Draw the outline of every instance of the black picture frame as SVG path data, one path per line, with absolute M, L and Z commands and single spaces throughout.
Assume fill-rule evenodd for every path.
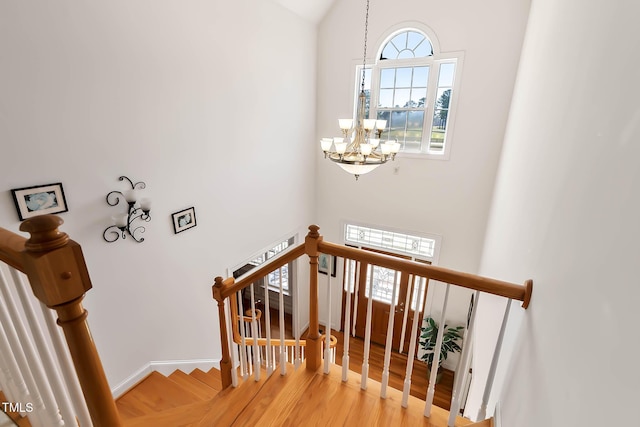
M 191 207 L 174 213 L 172 215 L 172 221 L 174 229 L 174 234 L 177 234 L 191 228 L 195 227 L 197 224 L 195 212 L 195 207 Z
M 337 261 L 337 257 L 328 255 L 326 254 L 320 253 L 318 257 L 318 271 L 319 273 L 327 275 L 329 271 L 329 264 L 328 260 L 330 256 L 332 260 L 332 264 L 331 275 L 332 277 L 336 277 Z
M 40 215 L 61 213 L 69 211 L 63 188 L 61 183 L 39 185 L 21 188 L 13 189 L 11 191 L 20 221 Z

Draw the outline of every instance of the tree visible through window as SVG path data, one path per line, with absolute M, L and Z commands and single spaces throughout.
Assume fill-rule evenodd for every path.
M 461 54 L 456 54 L 446 57 L 437 53 L 428 37 L 420 31 L 413 29 L 406 29 L 394 34 L 380 47 L 378 60 L 372 67 L 365 70 L 365 94 L 367 95 L 366 112 L 367 117 L 387 120 L 387 126 L 382 135 L 382 139 L 394 139 L 402 144 L 402 152 L 423 154 L 444 155 L 447 151 L 447 142 L 453 114 L 454 85 Z M 357 75 L 362 76 L 360 67 Z

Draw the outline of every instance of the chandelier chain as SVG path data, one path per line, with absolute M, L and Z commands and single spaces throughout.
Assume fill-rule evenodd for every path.
M 393 161 L 401 147 L 399 142 L 390 139 L 381 143 L 381 136 L 386 128 L 387 119 L 369 119 L 367 111 L 367 96 L 365 92 L 367 57 L 369 12 L 370 0 L 366 0 L 366 9 L 364 31 L 364 41 L 361 83 L 361 90 L 357 100 L 356 116 L 348 119 L 339 119 L 339 124 L 343 137 L 327 138 L 322 138 L 320 142 L 325 158 L 335 163 L 347 172 L 354 175 L 356 180 L 363 174 L 367 174 L 388 161 Z
M 365 82 L 366 64 L 367 46 L 368 30 L 369 10 L 369 6 L 370 0 L 367 0 L 366 3 L 365 27 L 364 34 L 364 45 L 363 60 L 362 75 L 361 88 L 361 92 L 364 92 Z

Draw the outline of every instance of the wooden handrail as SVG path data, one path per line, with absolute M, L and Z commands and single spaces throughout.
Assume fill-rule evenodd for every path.
M 296 259 L 305 253 L 305 244 L 300 244 L 274 258 L 268 263 L 247 275 L 237 282 L 232 278 L 226 279 L 231 281 L 225 283 L 221 291 L 221 297 L 226 298 L 239 291 L 249 286 L 257 280 L 262 278 L 273 271 Z
M 531 301 L 533 282 L 529 279 L 522 285 L 502 281 L 408 260 L 385 254 L 340 245 L 324 241 L 317 225 L 311 225 L 304 243 L 274 259 L 237 282 L 233 278 L 223 279 L 217 276 L 213 288 L 214 299 L 218 300 L 219 308 L 224 300 L 280 267 L 305 254 L 309 257 L 309 330 L 305 345 L 307 349 L 307 357 L 306 366 L 308 370 L 315 370 L 319 368 L 322 356 L 319 330 L 318 307 L 318 258 L 320 253 L 359 261 L 363 264 L 371 264 L 409 273 L 421 277 L 493 294 L 516 300 L 522 301 L 522 307 L 526 309 Z M 226 339 L 226 320 L 220 319 L 224 337 L 222 344 L 223 350 L 223 359 L 226 364 L 229 353 L 228 343 Z M 238 342 L 237 329 L 233 328 L 233 342 Z M 237 320 L 237 308 L 231 318 Z M 235 303 L 231 303 L 231 309 L 233 314 Z M 225 313 L 220 307 L 220 317 Z M 280 345 L 276 339 L 274 345 Z M 230 366 L 228 375 L 230 384 Z M 257 340 L 258 346 L 263 341 Z M 251 338 L 251 344 L 255 344 Z
M 69 239 L 66 233 L 59 232 L 58 228 L 63 222 L 61 218 L 53 215 L 43 215 L 28 219 L 21 224 L 20 230 L 31 234 L 29 240 L 0 228 L 0 260 L 26 274 L 34 294 L 43 304 L 57 312 L 58 323 L 63 330 L 74 366 L 94 425 L 119 427 L 121 423 L 106 377 L 86 320 L 88 314 L 81 304 L 85 294 L 92 287 L 83 254 L 79 244 Z
M 248 323 L 253 321 L 253 317 L 249 316 L 240 316 L 237 312 L 237 301 L 236 294 L 234 294 L 230 297 L 231 311 L 231 318 L 236 320 L 232 324 L 233 341 L 237 344 L 242 344 L 242 338 L 238 329 L 238 321 L 243 321 Z M 268 341 L 271 346 L 281 346 L 281 339 L 272 339 L 269 341 L 265 338 L 249 338 L 245 337 L 245 345 L 251 345 L 266 346 Z M 301 339 L 297 341 L 294 339 L 284 339 L 284 347 L 292 347 L 299 344 L 302 347 L 306 346 L 306 339 Z M 334 348 L 337 344 L 337 340 L 332 334 L 330 337 L 330 348 Z M 260 319 L 262 314 L 261 310 L 256 309 L 256 320 Z M 320 338 L 324 339 L 325 335 L 323 333 Z M 245 311 L 250 312 L 250 309 Z
M 24 272 L 22 253 L 27 239 L 10 231 L 0 227 L 0 261 L 1 261 L 20 271 Z
M 417 262 L 379 253 L 336 244 L 320 240 L 318 244 L 319 251 L 326 254 L 337 256 L 379 266 L 402 271 L 422 277 L 456 285 L 470 289 L 477 290 L 521 301 L 524 308 L 528 307 L 532 291 L 532 280 L 527 280 L 524 285 L 520 285 L 461 272 L 445 268 Z

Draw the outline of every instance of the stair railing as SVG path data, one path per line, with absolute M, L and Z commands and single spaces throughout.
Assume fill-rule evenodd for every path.
M 432 281 L 442 282 L 446 285 L 444 302 L 440 310 L 441 314 L 438 322 L 441 326 L 438 331 L 434 354 L 433 366 L 438 366 L 447 316 L 448 298 L 451 287 L 456 286 L 476 290 L 476 302 L 479 294 L 486 293 L 501 296 L 507 299 L 507 310 L 500 335 L 504 333 L 508 311 L 512 300 L 522 301 L 522 306 L 525 310 L 530 302 L 532 291 L 532 281 L 528 280 L 523 285 L 519 285 L 460 272 L 375 252 L 367 251 L 323 241 L 321 237 L 312 236 L 309 240 L 317 242 L 316 250 L 321 253 L 355 261 L 358 267 L 351 274 L 357 274 L 356 287 L 369 289 L 369 295 L 372 295 L 373 278 L 367 272 L 370 266 L 379 266 L 407 274 L 414 283 L 417 295 L 422 295 L 422 286 L 428 287 Z M 466 394 L 463 385 L 468 383 L 472 331 L 475 326 L 475 315 L 478 303 L 476 303 L 471 315 L 469 327 L 465 329 L 467 338 L 461 343 L 462 351 L 457 371 L 461 374 L 455 377 L 451 403 L 449 425 L 453 426 L 459 410 L 463 403 L 461 396 Z M 369 297 L 367 309 L 364 356 L 361 379 L 361 388 L 367 389 L 368 365 L 368 357 L 370 345 L 371 305 L 373 299 Z M 390 316 L 387 332 L 387 340 L 385 348 L 385 358 L 382 376 L 381 398 L 385 398 L 385 393 L 388 383 L 389 355 L 393 334 L 393 316 Z M 498 340 L 485 390 L 479 417 L 485 418 L 487 402 L 501 348 L 501 340 Z M 406 328 L 411 338 L 407 355 L 416 355 L 422 320 L 415 316 L 411 325 L 407 324 Z M 432 369 L 426 394 L 424 415 L 429 418 L 434 399 L 437 369 Z M 407 407 L 410 394 L 414 357 L 408 357 L 404 381 L 402 406 Z M 342 359 L 348 361 L 348 341 L 349 333 L 345 333 L 344 354 Z M 351 307 L 348 302 L 345 322 L 349 321 Z M 346 367 L 349 363 L 343 363 L 343 380 L 346 380 Z M 394 280 L 394 293 L 399 282 Z M 345 324 L 344 330 L 348 331 L 351 325 Z M 391 313 L 396 311 L 392 301 Z M 316 274 L 317 269 L 312 269 L 312 276 Z M 310 226 L 310 235 L 314 235 L 314 231 Z
M 265 366 L 268 376 L 275 370 L 276 362 L 280 362 L 281 376 L 286 374 L 286 363 L 292 363 L 297 368 L 306 357 L 308 339 L 301 339 L 297 324 L 292 325 L 294 338 L 285 338 L 285 317 L 282 267 L 303 255 L 305 246 L 301 244 L 285 251 L 260 268 L 236 280 L 233 278 L 223 279 L 217 276 L 213 289 L 214 298 L 218 301 L 219 312 L 221 316 L 221 335 L 224 343 L 221 369 L 223 386 L 237 385 L 237 367 L 244 380 L 253 375 L 257 381 L 261 375 L 259 366 Z M 279 279 L 277 294 L 278 300 L 278 328 L 280 332 L 280 338 L 271 338 L 271 311 L 269 294 L 270 288 L 267 283 L 267 276 L 275 271 L 280 273 L 276 275 Z M 256 308 L 255 283 L 262 280 L 265 290 L 264 309 Z M 328 336 L 329 359 L 335 360 L 336 337 Z M 324 335 L 320 335 L 321 352 L 325 346 Z M 297 305 L 294 300 L 293 309 L 296 314 L 293 318 L 297 321 Z M 234 361 L 239 361 L 239 366 L 235 366 Z M 248 297 L 242 290 L 248 290 Z M 267 334 L 263 337 L 262 330 Z M 224 356 L 228 354 L 229 360 Z
M 235 307 L 239 306 L 233 298 L 235 294 L 273 271 L 305 254 L 309 257 L 310 272 L 309 281 L 309 327 L 305 343 L 306 370 L 316 371 L 320 368 L 323 358 L 323 337 L 320 333 L 318 298 L 318 258 L 320 253 L 341 258 L 354 262 L 345 262 L 345 275 L 352 275 L 355 291 L 369 287 L 370 291 L 373 281 L 367 271 L 373 265 L 393 270 L 400 274 L 408 274 L 418 295 L 427 295 L 426 289 L 432 281 L 446 284 L 445 299 L 438 324 L 445 326 L 449 289 L 454 286 L 475 290 L 475 304 L 465 331 L 461 354 L 453 389 L 449 425 L 453 426 L 466 393 L 463 388 L 469 381 L 468 375 L 478 296 L 485 293 L 501 296 L 510 301 L 522 301 L 522 307 L 526 309 L 530 303 L 532 292 L 532 281 L 528 280 L 522 285 L 492 279 L 383 254 L 326 242 L 318 232 L 320 227 L 311 225 L 304 243 L 295 247 L 244 277 L 237 282 L 232 278 L 225 279 L 217 277 L 213 286 L 213 294 L 218 303 L 222 342 L 222 356 L 221 367 L 223 387 L 231 386 L 233 365 L 230 348 L 240 341 L 246 347 L 260 343 L 265 338 L 229 337 L 227 319 L 232 323 L 238 323 L 238 316 Z M 402 342 L 406 333 L 410 338 L 403 391 L 402 406 L 407 407 L 411 388 L 411 379 L 422 320 L 415 316 L 410 325 L 406 318 L 402 328 Z M 344 382 L 348 377 L 349 355 L 349 338 L 354 332 L 357 304 L 354 304 L 354 313 L 351 312 L 351 290 L 347 295 L 342 363 Z M 364 357 L 360 384 L 363 389 L 367 388 L 369 361 L 371 313 L 371 298 L 369 298 L 366 323 Z M 385 398 L 389 375 L 389 365 L 394 324 L 390 318 L 387 334 L 381 392 L 381 398 Z M 424 415 L 429 417 L 434 398 L 437 369 L 432 369 L 425 401 Z M 444 327 L 440 327 L 436 343 L 433 366 L 439 366 L 440 350 L 443 343 Z M 500 353 L 500 342 L 498 342 L 487 387 L 491 387 L 496 363 Z M 331 313 L 331 274 L 328 274 L 327 309 Z M 325 373 L 330 371 L 325 363 Z M 486 391 L 483 412 L 486 407 Z M 254 305 L 249 310 L 256 310 Z M 391 312 L 396 310 L 392 305 Z
M 0 290 L 2 297 L 0 304 L 0 351 L 2 364 L 0 384 L 8 400 L 18 408 L 27 408 L 21 415 L 28 415 L 33 426 L 120 426 L 121 422 L 99 357 L 87 324 L 87 311 L 81 306 L 85 293 L 92 287 L 80 245 L 58 230 L 63 221 L 58 216 L 44 215 L 25 220 L 20 226 L 21 231 L 30 233 L 29 240 L 0 227 Z M 40 305 L 42 317 L 37 315 L 34 305 Z M 32 292 L 27 292 L 25 278 L 29 283 Z M 41 322 L 45 323 L 48 334 L 43 331 Z M 60 332 L 60 327 L 66 339 L 66 346 Z M 57 327 L 54 311 L 57 315 Z

